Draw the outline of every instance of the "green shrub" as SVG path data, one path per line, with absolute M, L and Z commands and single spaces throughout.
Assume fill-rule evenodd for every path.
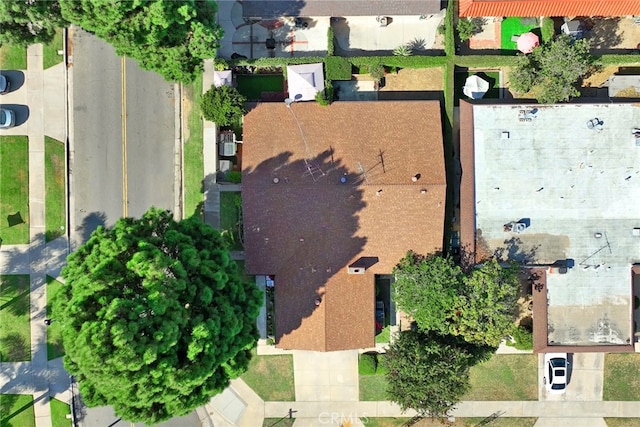
M 476 26 L 472 20 L 464 18 L 458 20 L 457 30 L 460 41 L 464 42 L 469 39 L 473 36 L 476 30 Z
M 370 74 L 372 78 L 379 81 L 380 80 L 385 76 L 385 72 L 384 67 L 380 64 L 373 64 L 368 66 L 368 73 Z
M 229 65 L 225 59 L 221 58 L 216 58 L 214 61 L 214 66 L 215 70 L 219 71 L 223 71 L 229 69 Z
M 364 353 L 359 355 L 359 363 L 358 367 L 359 375 L 375 375 L 377 368 L 377 353 Z
M 404 44 L 397 47 L 393 50 L 393 55 L 397 56 L 406 57 L 411 56 L 413 53 L 411 47 L 405 44 Z
M 200 108 L 205 119 L 213 122 L 220 126 L 227 126 L 241 119 L 245 112 L 245 106 L 246 98 L 241 94 L 235 88 L 224 85 L 219 87 L 212 86 L 209 90 L 202 95 L 200 102 Z
M 320 91 L 316 93 L 315 99 L 318 104 L 322 106 L 327 106 L 331 104 L 334 100 L 334 88 L 330 80 L 325 80 L 325 87 L 324 91 Z
M 618 55 L 620 54 L 611 54 L 609 55 L 603 55 L 597 59 L 596 57 L 596 62 L 603 65 L 607 65 L 640 64 L 640 55 L 636 54 Z
M 387 356 L 384 354 L 377 354 L 376 357 L 376 374 L 381 375 L 386 375 L 388 372 L 388 370 L 385 363 L 384 362 L 384 358 Z
M 542 21 L 541 28 L 542 41 L 544 43 L 548 42 L 552 40 L 555 34 L 554 21 L 548 17 L 544 17 Z
M 290 65 L 305 64 L 323 62 L 325 58 L 323 57 L 273 57 L 275 58 L 261 57 L 263 58 L 243 59 L 239 59 L 230 61 L 230 64 L 240 66 L 270 67 L 286 67 L 286 65 Z
M 445 18 L 445 51 L 446 55 L 450 56 L 454 56 L 455 52 L 455 46 L 454 23 L 454 17 L 457 13 L 457 2 L 449 1 L 447 7 Z
M 242 178 L 242 175 L 240 171 L 228 171 L 226 174 L 226 178 L 228 182 L 235 183 L 240 183 Z
M 512 346 L 519 350 L 533 350 L 533 337 L 532 333 L 529 329 L 522 326 L 517 327 L 519 328 L 514 328 L 512 334 L 514 342 L 507 340 L 507 345 Z
M 338 56 L 329 56 L 324 59 L 326 69 L 325 70 L 327 80 L 351 80 L 352 75 L 351 72 L 351 64 L 348 59 Z
M 437 30 L 438 34 L 443 35 L 445 35 L 446 31 L 446 25 L 444 24 L 440 24 L 437 28 Z
M 446 64 L 446 56 L 435 56 L 417 55 L 408 57 L 400 56 L 382 56 L 360 57 L 353 57 L 349 58 L 353 65 L 359 68 L 364 67 L 368 67 L 371 65 L 380 64 L 387 67 L 410 68 L 426 68 L 442 66 Z
M 335 47 L 335 41 L 333 29 L 330 25 L 327 31 L 327 56 L 332 56 L 334 55 Z

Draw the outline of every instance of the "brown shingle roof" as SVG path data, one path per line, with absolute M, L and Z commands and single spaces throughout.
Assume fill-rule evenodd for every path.
M 446 7 L 446 0 L 345 0 L 341 1 L 331 0 L 307 0 L 303 1 L 293 0 L 242 0 L 243 10 L 243 17 L 258 17 L 264 19 L 275 19 L 283 16 L 306 17 L 319 17 L 323 16 L 332 17 L 395 15 L 423 15 L 436 13 Z
M 374 274 L 390 273 L 397 262 L 410 248 L 420 253 L 429 253 L 442 248 L 446 184 L 439 103 L 435 101 L 392 101 L 388 102 L 337 102 L 326 108 L 313 103 L 296 103 L 289 110 L 284 103 L 263 103 L 250 110 L 244 119 L 243 144 L 243 208 L 246 266 L 248 274 L 275 274 L 276 306 L 276 334 L 279 347 L 325 351 L 368 347 L 374 345 Z M 347 274 L 347 266 L 364 257 L 368 267 L 364 275 Z M 319 296 L 323 302 L 316 308 L 315 299 Z M 419 173 L 419 180 L 411 181 Z
M 637 0 L 505 0 L 460 0 L 459 7 L 459 16 L 464 17 L 502 16 L 513 17 L 566 16 L 619 16 L 632 15 L 640 13 L 640 8 Z

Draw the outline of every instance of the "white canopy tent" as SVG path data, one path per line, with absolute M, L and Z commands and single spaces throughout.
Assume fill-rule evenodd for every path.
M 465 85 L 463 88 L 463 93 L 467 96 L 472 99 L 478 99 L 483 97 L 489 89 L 489 83 L 483 79 L 476 75 L 470 75 L 466 80 Z
M 232 71 L 230 70 L 226 70 L 222 71 L 214 71 L 214 86 L 216 87 L 220 87 L 224 85 L 228 86 L 232 86 Z
M 325 87 L 324 80 L 323 63 L 315 63 L 311 64 L 291 65 L 287 66 L 287 75 L 289 98 L 295 101 L 306 101 L 315 100 L 317 92 L 323 91 Z

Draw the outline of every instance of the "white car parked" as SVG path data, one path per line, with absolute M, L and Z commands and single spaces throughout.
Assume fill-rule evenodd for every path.
M 565 393 L 567 384 L 569 361 L 568 363 L 567 353 L 547 353 L 544 357 L 544 374 L 543 381 L 548 393 L 559 394 Z

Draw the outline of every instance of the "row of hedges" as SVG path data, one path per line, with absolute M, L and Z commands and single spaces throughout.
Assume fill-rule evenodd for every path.
M 368 352 L 359 355 L 359 363 L 358 365 L 359 375 L 383 375 L 388 372 L 383 365 L 382 360 L 385 355 L 380 353 L 372 352 Z
M 338 56 L 327 56 L 324 61 L 325 63 L 325 71 L 327 80 L 351 80 L 352 70 L 352 65 L 350 61 L 346 58 Z

